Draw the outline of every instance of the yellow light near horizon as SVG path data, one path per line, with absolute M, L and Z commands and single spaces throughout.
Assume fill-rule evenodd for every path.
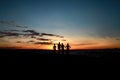
M 53 50 L 53 45 L 48 45 L 46 48 L 50 50 Z

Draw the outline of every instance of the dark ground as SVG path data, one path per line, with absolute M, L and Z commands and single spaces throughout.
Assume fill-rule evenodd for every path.
M 21 62 L 34 63 L 36 62 L 42 64 L 117 64 L 115 63 L 119 64 L 120 62 L 120 50 L 116 49 L 112 50 L 77 50 L 71 51 L 69 55 L 55 54 L 54 55 L 53 51 L 47 50 L 18 50 L 4 49 L 0 49 L 0 62 Z

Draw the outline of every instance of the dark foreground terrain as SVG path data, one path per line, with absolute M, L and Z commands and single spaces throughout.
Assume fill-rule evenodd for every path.
M 23 62 L 32 63 L 30 62 L 34 63 L 36 62 L 42 64 L 112 64 L 110 63 L 115 64 L 117 63 L 118 65 L 120 62 L 120 50 L 117 49 L 113 50 L 77 50 L 71 51 L 69 55 L 63 54 L 65 55 L 54 53 L 52 52 L 54 51 L 46 50 L 18 50 L 4 49 L 0 49 L 0 62 Z

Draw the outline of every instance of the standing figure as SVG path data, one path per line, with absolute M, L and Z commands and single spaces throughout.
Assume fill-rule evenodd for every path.
M 56 53 L 56 47 L 55 43 L 53 47 L 54 53 Z
M 62 54 L 64 54 L 64 47 L 65 47 L 63 43 L 61 45 Z
M 58 46 L 58 52 L 60 55 L 60 48 L 61 46 L 59 41 L 57 48 Z
M 70 50 L 71 47 L 70 47 L 69 43 L 67 43 L 66 48 L 66 54 L 69 54 Z

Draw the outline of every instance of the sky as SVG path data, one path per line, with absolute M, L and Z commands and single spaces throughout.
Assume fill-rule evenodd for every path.
M 68 42 L 71 46 L 71 49 L 92 49 L 113 48 L 120 48 L 120 1 L 118 0 L 0 0 L 0 48 L 25 49 L 52 49 L 53 43 L 57 44 L 59 42 L 63 43 L 66 45 Z

